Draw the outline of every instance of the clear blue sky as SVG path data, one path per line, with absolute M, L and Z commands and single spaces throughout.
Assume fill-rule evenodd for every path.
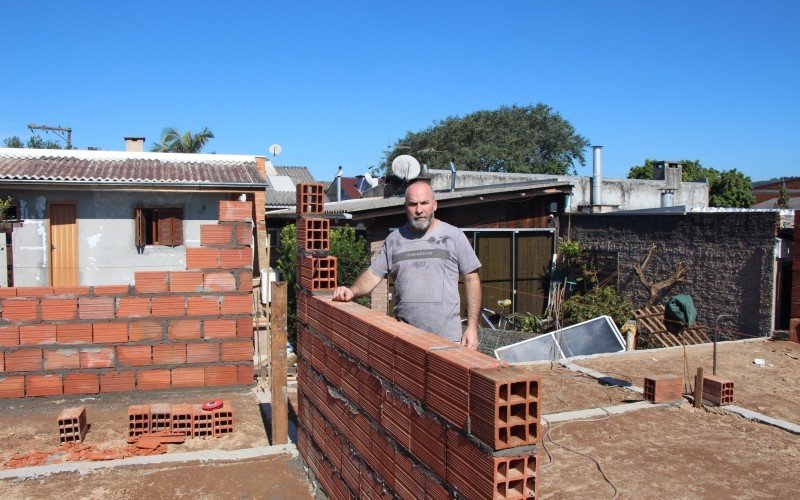
M 800 1 L 498 1 L 354 2 L 342 0 L 305 2 L 3 2 L 0 42 L 3 52 L 0 82 L 0 138 L 16 135 L 28 139 L 28 122 L 72 127 L 75 146 L 123 150 L 123 136 L 145 136 L 149 147 L 166 125 L 196 131 L 207 125 L 216 135 L 205 151 L 235 154 L 265 154 L 273 142 L 284 147 L 276 165 L 307 165 L 319 180 L 331 179 L 340 164 L 352 176 L 378 162 L 384 149 L 407 132 L 427 128 L 435 120 L 505 105 L 549 104 L 594 144 L 604 145 L 605 177 L 621 177 L 645 159 L 700 159 L 706 167 L 741 169 L 754 180 L 800 174 Z M 577 171 L 591 176 L 591 151 L 586 151 L 587 165 Z

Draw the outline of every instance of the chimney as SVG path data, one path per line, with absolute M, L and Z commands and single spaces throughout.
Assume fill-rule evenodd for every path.
M 338 202 L 341 201 L 342 197 L 342 192 L 341 179 L 343 174 L 343 170 L 342 166 L 339 166 L 336 177 L 337 191 L 336 201 Z
M 456 168 L 453 162 L 451 161 L 449 165 L 450 165 L 451 178 L 450 179 L 450 192 L 454 192 L 456 189 Z
M 601 154 L 602 146 L 597 145 L 593 146 L 593 175 L 591 183 L 591 199 L 592 205 L 597 206 L 602 205 L 602 163 Z
M 145 137 L 125 137 L 125 152 L 144 152 L 144 147 Z

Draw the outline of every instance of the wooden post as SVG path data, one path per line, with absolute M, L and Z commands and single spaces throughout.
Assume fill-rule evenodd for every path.
M 272 413 L 272 444 L 288 444 L 288 414 L 287 391 L 287 355 L 286 351 L 287 339 L 287 282 L 272 282 L 271 287 L 271 315 L 270 330 L 271 334 L 270 349 L 270 382 Z
M 703 372 L 703 367 L 698 367 L 695 380 L 694 401 L 694 408 L 702 408 L 703 384 L 704 377 Z

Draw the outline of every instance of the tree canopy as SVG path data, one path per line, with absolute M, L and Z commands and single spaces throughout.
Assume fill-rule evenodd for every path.
M 162 132 L 162 137 L 160 142 L 152 144 L 151 151 L 156 152 L 189 153 L 199 153 L 210 139 L 214 138 L 214 133 L 205 126 L 198 134 L 193 134 L 188 130 L 183 134 L 179 129 L 172 127 L 167 127 Z
M 3 140 L 4 147 L 11 148 L 20 148 L 41 149 L 63 149 L 63 146 L 57 142 L 43 139 L 37 135 L 32 135 L 28 140 L 26 145 L 18 136 L 9 137 Z
M 751 179 L 736 169 L 726 170 L 719 170 L 709 167 L 703 167 L 699 160 L 681 160 L 682 170 L 682 181 L 690 182 L 707 180 L 709 185 L 709 206 L 716 207 L 749 208 L 755 203 L 755 198 L 751 193 Z M 647 158 L 642 166 L 633 166 L 628 173 L 628 178 L 637 179 L 653 179 L 653 166 L 659 162 Z
M 577 134 L 573 126 L 550 107 L 541 103 L 531 106 L 504 106 L 496 110 L 478 111 L 461 117 L 453 116 L 435 122 L 428 129 L 418 132 L 409 132 L 384 153 L 384 168 L 396 157 L 402 154 L 411 154 L 430 168 L 449 168 L 450 160 L 460 169 L 479 171 L 533 173 L 561 175 L 574 172 L 576 162 L 585 165 L 584 150 L 589 144 L 587 139 Z

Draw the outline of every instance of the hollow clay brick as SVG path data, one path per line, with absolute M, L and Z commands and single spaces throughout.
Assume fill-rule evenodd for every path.
M 54 324 L 40 323 L 42 324 L 30 325 L 24 325 L 20 326 L 20 345 L 25 345 L 48 344 L 56 343 L 56 325 Z
M 161 344 L 152 346 L 152 365 L 178 364 L 182 364 L 186 363 L 186 345 L 182 343 L 177 343 L 173 344 Z
M 236 336 L 240 338 L 254 338 L 254 332 L 253 319 L 248 317 L 249 318 L 240 318 L 236 320 Z
M 157 369 L 153 370 L 137 370 L 137 390 L 148 390 L 165 389 L 170 387 L 170 370 L 166 369 Z
M 234 361 L 247 361 L 253 359 L 254 351 L 253 343 L 250 341 L 238 342 L 223 342 L 220 347 L 221 347 L 220 355 L 223 362 Z
M 203 338 L 236 338 L 236 320 L 230 319 L 212 319 L 203 321 Z
M 204 224 L 200 226 L 201 246 L 222 246 L 231 245 L 233 242 L 233 226 L 229 225 L 213 224 Z
M 26 396 L 50 396 L 63 394 L 63 384 L 61 375 L 55 374 L 47 374 L 43 375 L 25 375 L 26 392 Z
M 11 298 L 3 300 L 2 318 L 12 321 L 34 321 L 39 319 L 39 300 L 34 298 Z
M 151 346 L 143 345 L 137 346 L 119 346 L 116 348 L 117 356 L 117 361 L 120 366 L 149 366 L 152 362 L 152 353 Z
M 53 287 L 53 295 L 57 296 L 66 295 L 71 296 L 84 295 L 88 295 L 91 291 L 91 287 L 85 286 L 62 286 L 58 287 Z
M 99 285 L 92 288 L 94 295 L 113 295 L 117 296 L 128 295 L 130 294 L 130 285 Z
M 46 296 L 53 295 L 54 292 L 52 287 L 18 287 L 16 295 L 19 297 L 42 297 Z
M 220 310 L 222 315 L 248 314 L 252 315 L 253 311 L 252 294 L 244 294 L 242 295 L 228 295 L 223 297 Z
M 104 372 L 100 374 L 100 392 L 127 392 L 135 390 L 135 371 L 122 371 L 120 372 Z
M 46 298 L 41 300 L 41 313 L 43 321 L 72 320 L 77 319 L 78 317 L 77 299 L 64 299 Z
M 128 336 L 130 342 L 149 341 L 159 341 L 163 339 L 163 330 L 161 321 L 149 320 L 144 320 L 142 321 L 130 321 L 128 328 Z
M 219 250 L 220 268 L 225 269 L 248 268 L 252 268 L 253 262 L 253 252 L 251 247 L 244 247 L 242 248 L 224 248 Z
M 254 384 L 254 368 L 253 364 L 244 364 L 240 365 L 237 365 L 237 380 L 239 385 L 250 385 Z
M 201 387 L 205 385 L 205 371 L 203 367 L 177 367 L 172 369 L 171 378 L 171 383 L 172 387 Z
M 214 272 L 212 273 L 205 273 L 203 276 L 203 289 L 200 291 L 213 292 L 236 291 L 236 281 L 233 274 L 229 272 Z
M 76 349 L 60 349 L 58 350 L 46 350 L 43 352 L 44 356 L 44 370 L 72 369 L 76 369 L 80 368 L 80 360 L 79 351 Z
M 173 340 L 179 339 L 184 340 L 199 339 L 200 337 L 201 324 L 199 320 L 189 319 L 185 320 L 170 320 L 168 324 L 167 331 L 168 339 Z
M 80 319 L 114 319 L 115 297 L 81 297 L 78 301 L 78 313 Z
M 13 287 L 0 287 L 0 298 L 12 297 L 16 297 L 17 295 L 17 288 Z
M 19 326 L 15 325 L 4 325 L 0 327 L 0 346 L 11 347 L 19 345 Z
M 4 377 L 0 377 L 0 399 L 11 398 L 20 398 L 25 396 L 25 380 L 24 376 L 8 376 Z
M 80 357 L 81 368 L 110 368 L 114 366 L 115 360 L 115 351 L 113 347 L 105 347 L 101 348 L 86 348 L 81 350 Z
M 205 372 L 204 377 L 206 386 L 215 386 L 238 385 L 238 378 L 237 367 L 234 365 L 222 365 L 220 366 L 208 366 L 204 367 Z
M 219 301 L 219 297 L 215 296 L 196 296 L 187 298 L 187 316 L 218 316 L 220 310 Z
M 253 205 L 252 202 L 246 201 L 219 201 L 219 222 L 247 222 L 252 220 Z
M 236 244 L 241 245 L 252 246 L 253 242 L 253 230 L 251 225 L 247 224 L 240 224 L 235 227 L 234 235 Z
M 150 299 L 146 297 L 120 297 L 117 301 L 117 309 L 116 316 L 119 318 L 145 318 L 150 316 Z
M 95 394 L 100 392 L 99 387 L 99 377 L 97 373 L 68 373 L 64 376 L 63 383 L 63 388 L 64 394 Z
M 187 344 L 187 363 L 199 363 L 218 362 L 220 358 L 219 357 L 220 348 L 218 343 L 209 343 L 203 342 L 201 343 L 193 343 Z
M 219 250 L 214 248 L 186 248 L 186 266 L 188 270 L 213 269 L 219 269 Z
M 134 273 L 135 293 L 161 293 L 169 291 L 168 278 L 168 272 L 162 271 L 142 271 Z
M 73 323 L 71 324 L 56 324 L 56 335 L 57 343 L 62 344 L 92 344 L 92 323 Z
M 185 301 L 185 297 L 181 296 L 158 296 L 151 299 L 151 315 L 154 317 L 169 317 L 184 316 L 186 308 Z
M 5 352 L 5 368 L 7 372 L 28 371 L 34 371 L 41 370 L 43 365 L 43 353 L 42 349 L 24 349 L 13 352 Z
M 93 343 L 123 343 L 128 341 L 128 323 L 124 322 L 102 323 L 96 322 L 92 324 L 93 336 Z
M 203 273 L 199 272 L 184 271 L 180 272 L 169 272 L 169 288 L 170 292 L 198 292 L 202 291 L 203 283 Z

